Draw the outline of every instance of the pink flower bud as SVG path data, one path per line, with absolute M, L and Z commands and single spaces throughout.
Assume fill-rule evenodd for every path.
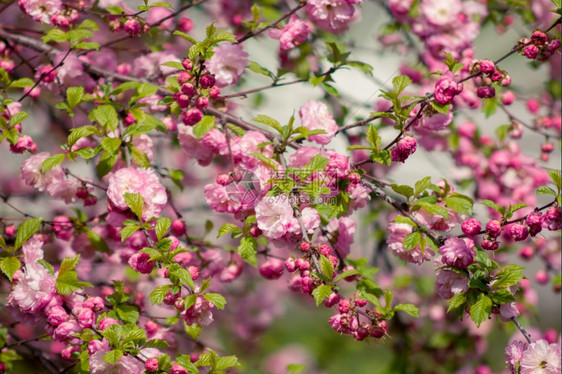
M 64 348 L 61 352 L 61 357 L 66 360 L 69 361 L 76 361 L 79 355 L 75 355 L 76 358 L 72 358 L 72 353 L 77 353 L 81 351 L 81 348 L 78 346 L 69 346 Z
M 547 40 L 548 42 L 548 38 L 547 36 L 543 31 L 537 30 L 533 32 L 531 36 L 531 39 L 534 44 L 538 46 L 546 44 Z
M 182 121 L 185 125 L 189 126 L 193 126 L 199 122 L 202 118 L 202 114 L 200 110 L 198 109 L 192 108 L 185 112 L 182 117 Z
M 4 229 L 5 234 L 9 237 L 12 237 L 16 235 L 16 227 L 13 225 L 7 225 Z
M 327 307 L 331 307 L 340 301 L 340 297 L 337 293 L 333 292 L 324 300 L 324 305 Z
M 195 266 L 189 266 L 188 268 L 188 272 L 189 272 L 193 280 L 197 280 L 199 277 L 199 269 Z
M 480 69 L 482 73 L 488 74 L 494 72 L 495 66 L 495 65 L 492 61 L 488 60 L 481 60 L 480 63 Z
M 73 224 L 71 223 L 69 218 L 65 216 L 56 216 L 53 220 L 52 229 L 56 238 L 67 241 L 72 237 L 74 230 Z
M 523 258 L 528 260 L 532 258 L 534 254 L 534 249 L 530 246 L 524 246 L 526 247 L 522 247 L 518 252 L 518 255 Z
M 214 86 L 209 89 L 209 95 L 211 99 L 215 99 L 215 100 L 219 98 L 221 92 L 219 87 Z
M 300 246 L 299 244 L 299 249 L 303 252 L 308 252 L 310 249 L 311 248 L 310 243 L 306 242 L 301 242 Z
M 527 228 L 525 225 L 518 223 L 514 223 L 509 229 L 509 234 L 512 240 L 517 241 L 522 241 L 526 239 L 527 239 L 529 233 Z
M 133 36 L 137 35 L 139 34 L 141 30 L 141 26 L 139 21 L 133 18 L 129 18 L 123 25 L 124 31 Z
M 48 309 L 47 314 L 47 319 L 49 323 L 53 326 L 57 326 L 64 322 L 68 319 L 68 315 L 63 307 L 57 305 Z
M 196 93 L 196 91 L 192 83 L 184 83 L 181 87 L 181 92 L 190 97 L 193 97 Z
M 327 256 L 331 253 L 331 249 L 328 245 L 324 244 L 323 244 L 319 247 L 318 252 L 321 254 L 325 256 Z
M 341 313 L 346 313 L 350 310 L 351 306 L 350 302 L 346 299 L 343 299 L 339 301 L 338 306 L 338 311 Z
M 88 328 L 95 324 L 95 320 L 96 318 L 94 313 L 91 309 L 87 308 L 81 308 L 76 317 L 80 327 L 84 328 Z
M 496 241 L 485 239 L 484 239 L 481 244 L 483 249 L 488 250 L 495 250 L 499 248 L 499 243 Z
M 208 107 L 209 103 L 209 98 L 205 96 L 201 96 L 196 99 L 195 104 L 198 109 L 202 110 Z
M 151 357 L 145 361 L 145 370 L 149 372 L 155 372 L 158 368 L 159 366 L 158 359 L 154 357 Z
M 143 274 L 149 274 L 153 270 L 155 263 L 150 260 L 150 254 L 138 252 L 133 255 L 129 258 L 128 263 L 133 269 Z
M 95 196 L 91 195 L 84 199 L 83 203 L 85 207 L 88 206 L 92 206 L 96 204 L 97 202 L 97 198 Z
M 490 86 L 479 86 L 477 90 L 477 96 L 481 98 L 493 98 L 495 95 L 495 91 L 494 87 Z
M 210 88 L 210 87 L 214 86 L 216 81 L 214 76 L 209 74 L 207 74 L 201 77 L 199 82 L 200 86 L 204 89 Z
M 535 59 L 538 55 L 539 51 L 538 47 L 532 44 L 527 46 L 526 46 L 523 51 L 523 54 L 526 58 L 531 59 Z
M 99 312 L 104 309 L 104 303 L 102 298 L 97 296 L 96 296 L 88 298 L 83 304 L 84 309 L 85 308 L 89 308 L 96 312 Z
M 496 238 L 500 235 L 501 231 L 501 224 L 499 221 L 495 220 L 490 220 L 486 225 L 486 233 L 491 237 Z
M 537 271 L 535 275 L 535 280 L 540 284 L 547 284 L 549 280 L 549 276 L 547 272 L 543 269 L 541 269 Z
M 296 267 L 300 270 L 302 271 L 309 270 L 310 268 L 310 263 L 307 261 L 301 258 L 297 258 L 295 262 Z
M 283 272 L 284 266 L 283 260 L 275 259 L 270 259 L 260 265 L 259 270 L 260 275 L 267 279 L 276 279 L 280 278 Z
M 188 95 L 184 94 L 179 94 L 179 93 L 174 95 L 174 98 L 180 108 L 183 109 L 187 108 L 190 104 L 190 99 Z
M 183 32 L 188 33 L 193 27 L 193 21 L 190 19 L 186 17 L 180 17 L 178 21 L 178 29 Z
M 480 232 L 481 228 L 481 222 L 473 218 L 467 218 L 461 225 L 462 230 L 465 235 L 469 236 L 473 236 L 477 235 Z
M 410 136 L 406 136 L 399 140 L 396 146 L 392 148 L 391 153 L 391 160 L 395 162 L 403 162 L 412 154 L 416 151 L 417 145 L 416 139 Z
M 292 272 L 296 271 L 297 268 L 295 260 L 293 257 L 288 257 L 284 263 L 285 267 L 288 270 L 286 271 Z
M 182 61 L 182 66 L 187 70 L 192 70 L 193 66 L 192 61 L 190 59 L 186 58 Z
M 188 82 L 191 79 L 192 75 L 186 71 L 182 71 L 178 76 L 178 80 L 179 84 L 183 84 Z
M 507 92 L 506 90 L 502 96 L 502 103 L 505 105 L 510 105 L 515 99 L 515 95 L 512 91 L 508 90 Z
M 186 233 L 186 229 L 185 225 L 183 221 L 179 219 L 177 219 L 173 221 L 171 225 L 171 229 L 174 235 L 179 236 L 181 236 L 185 234 Z
M 547 210 L 543 215 L 541 219 L 541 223 L 542 227 L 552 231 L 560 230 L 561 226 L 561 214 L 560 207 L 552 207 Z

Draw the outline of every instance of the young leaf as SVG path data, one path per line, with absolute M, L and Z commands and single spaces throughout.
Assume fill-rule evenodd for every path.
M 421 193 L 427 189 L 431 184 L 431 177 L 424 177 L 424 178 L 420 180 L 415 183 L 414 197 L 416 197 Z
M 246 235 L 241 240 L 240 244 L 237 249 L 238 254 L 247 262 L 254 267 L 258 266 L 257 265 L 257 260 L 256 256 L 257 250 L 257 242 L 253 237 Z
M 193 127 L 193 133 L 198 140 L 213 128 L 215 127 L 215 117 L 206 115 Z
M 210 302 L 216 307 L 221 310 L 223 310 L 225 305 L 226 305 L 226 301 L 224 297 L 221 295 L 217 293 L 209 293 L 201 295 Z
M 157 222 L 155 226 L 155 232 L 157 236 L 158 240 L 161 240 L 167 231 L 171 224 L 171 220 L 169 218 L 165 217 L 161 217 Z
M 65 154 L 60 153 L 62 154 L 56 154 L 49 157 L 42 162 L 41 167 L 41 173 L 44 173 L 43 174 L 52 169 L 56 166 L 63 162 L 65 158 Z
M 139 220 L 142 220 L 142 213 L 144 205 L 144 200 L 141 194 L 137 193 L 130 193 L 126 192 L 124 195 L 125 201 L 127 205 L 135 215 L 136 215 Z
M 321 255 L 319 264 L 320 270 L 325 277 L 330 280 L 333 278 L 334 269 L 334 266 L 331 260 L 330 260 L 325 256 Z
M 479 327 L 481 323 L 488 319 L 490 315 L 492 306 L 492 301 L 485 293 L 480 293 L 477 298 L 476 302 L 470 306 L 469 311 L 471 318 L 475 323 Z
M 419 310 L 415 305 L 411 304 L 407 303 L 409 304 L 400 304 L 396 305 L 393 309 L 393 311 L 402 311 L 414 317 L 418 318 L 419 316 Z
M 10 281 L 11 282 L 14 275 L 16 271 L 20 269 L 21 265 L 21 263 L 17 257 L 13 256 L 9 257 L 5 257 L 0 259 L 0 270 L 7 276 Z
M 414 248 L 419 244 L 421 240 L 421 236 L 420 232 L 416 231 L 409 234 L 405 237 L 403 241 L 404 249 L 408 251 Z
M 32 218 L 25 221 L 19 226 L 16 237 L 14 246 L 14 250 L 19 249 L 27 240 L 31 238 L 31 236 L 40 228 L 42 221 L 43 223 L 43 218 Z

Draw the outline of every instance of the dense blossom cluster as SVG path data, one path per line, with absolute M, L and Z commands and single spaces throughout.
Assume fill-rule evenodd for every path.
M 505 323 L 518 333 L 505 348 L 506 365 L 512 373 L 561 373 L 560 336 L 555 330 L 524 329 L 539 301 L 527 271 L 512 260 L 541 260 L 534 281 L 560 292 L 561 173 L 547 164 L 560 137 L 560 20 L 546 0 L 532 2 L 520 12 L 533 31 L 513 46 L 496 46 L 507 54 L 496 60 L 477 58 L 473 45 L 483 25 L 494 22 L 500 31 L 513 22 L 513 15 L 497 3 L 472 0 L 391 0 L 375 4 L 393 17 L 380 38 L 383 51 L 416 51 L 417 63 L 406 63 L 371 105 L 377 110 L 366 116 L 338 86 L 339 70 L 358 69 L 373 79 L 378 69 L 355 59 L 354 42 L 339 37 L 361 20 L 363 0 L 311 0 L 296 2 L 200 1 L 183 4 L 147 3 L 137 7 L 113 0 L 68 2 L 53 0 L 21 0 L 0 6 L 0 142 L 9 144 L 4 152 L 19 162 L 19 178 L 1 175 L 0 260 L 7 312 L 0 328 L 0 373 L 27 367 L 17 359 L 30 353 L 50 372 L 105 373 L 173 373 L 221 372 L 242 367 L 235 356 L 220 353 L 232 348 L 245 357 L 255 356 L 255 343 L 282 312 L 287 291 L 330 310 L 323 324 L 357 341 L 380 339 L 396 352 L 389 371 L 430 372 L 434 361 L 449 373 L 492 373 L 484 356 L 493 322 Z M 551 66 L 548 88 L 537 100 L 517 85 L 516 73 L 504 71 L 503 59 L 520 54 L 519 61 Z M 454 170 L 444 178 L 393 183 L 396 174 L 431 151 L 452 160 Z M 254 110 L 273 96 L 276 105 L 286 103 L 270 89 L 307 85 L 322 93 L 302 100 L 283 122 Z M 259 38 L 272 39 L 279 58 L 278 66 L 261 66 L 254 55 Z M 487 117 L 505 115 L 509 123 L 498 127 L 494 136 L 474 119 L 481 110 Z M 521 137 L 540 137 L 540 157 L 527 155 Z M 291 358 L 286 365 L 271 364 L 270 372 L 300 371 Z M 526 110 L 522 119 L 511 109 L 524 99 Z M 253 89 L 254 73 L 271 82 Z M 17 207 L 21 199 L 37 199 L 36 206 Z M 285 362 L 282 353 L 260 362 Z M 52 131 L 42 129 L 41 114 L 46 118 Z M 313 361 L 304 371 L 315 373 Z

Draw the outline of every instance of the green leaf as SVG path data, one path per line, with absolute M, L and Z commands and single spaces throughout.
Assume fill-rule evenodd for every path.
M 264 75 L 270 77 L 271 79 L 275 79 L 275 75 L 270 71 L 256 62 L 254 61 L 250 61 L 248 68 L 252 71 L 256 73 Z
M 249 154 L 249 155 L 254 157 L 256 158 L 273 170 L 277 170 L 278 168 L 277 164 L 272 160 L 269 158 L 258 152 L 254 152 Z
M 513 264 L 508 264 L 501 268 L 495 276 L 496 282 L 492 284 L 494 289 L 500 288 L 504 288 L 516 285 L 524 277 L 521 273 L 522 270 L 524 270 L 524 267 Z
M 99 30 L 99 28 L 97 24 L 93 21 L 89 19 L 85 19 L 85 20 L 81 22 L 78 26 L 78 28 L 87 29 L 91 29 L 89 30 L 95 31 Z
M 100 44 L 96 42 L 81 42 L 72 45 L 73 48 L 81 50 L 99 50 L 100 46 Z
M 145 348 L 158 348 L 156 349 L 164 350 L 170 347 L 169 343 L 165 340 L 161 339 L 150 339 L 143 343 L 142 347 Z
M 256 256 L 258 247 L 256 241 L 253 237 L 246 235 L 241 240 L 240 244 L 237 249 L 238 254 L 247 262 L 254 267 L 258 266 L 257 265 L 257 260 Z
M 312 291 L 312 294 L 316 302 L 317 307 L 322 303 L 324 299 L 330 295 L 332 291 L 332 286 L 328 285 L 321 285 L 317 287 Z
M 367 135 L 366 133 L 367 140 L 372 147 L 373 149 L 377 149 L 380 147 L 381 143 L 381 139 L 379 135 L 378 134 L 376 127 L 372 124 L 370 124 L 367 130 Z
M 32 218 L 25 221 L 19 226 L 16 237 L 14 246 L 14 250 L 20 249 L 26 241 L 31 238 L 31 236 L 37 232 L 40 227 L 42 222 L 43 222 L 43 218 Z
M 435 101 L 436 100 L 431 100 L 430 103 L 433 109 L 435 109 L 438 113 L 447 114 L 450 112 L 451 108 L 450 104 L 441 104 Z
M 408 199 L 412 196 L 414 192 L 413 188 L 407 185 L 403 185 L 391 184 L 390 187 L 397 193 L 404 196 Z
M 391 154 L 389 150 L 377 150 L 371 152 L 371 160 L 379 163 L 383 165 L 390 166 L 392 162 L 391 158 Z
M 164 300 L 167 294 L 170 287 L 170 285 L 161 285 L 161 286 L 154 287 L 156 288 L 150 293 L 149 298 L 154 306 L 155 303 L 156 304 L 161 304 Z
M 415 197 L 416 197 L 421 193 L 427 189 L 431 184 L 431 177 L 428 176 L 423 178 L 415 183 L 414 196 Z
M 447 312 L 448 312 L 454 309 L 460 308 L 464 309 L 464 306 L 467 300 L 467 298 L 466 293 L 462 292 L 454 295 L 449 302 L 449 306 Z
M 65 154 L 56 154 L 49 157 L 42 162 L 41 167 L 41 173 L 44 173 L 43 174 L 52 169 L 63 162 L 65 158 Z
M 21 111 L 11 116 L 10 121 L 10 127 L 12 127 L 21 122 L 29 117 L 29 115 L 28 113 L 24 111 Z
M 96 127 L 88 125 L 89 126 L 84 126 L 76 128 L 69 130 L 71 131 L 67 141 L 69 146 L 70 146 L 74 145 L 77 141 L 83 137 L 88 136 L 94 134 L 95 134 L 99 131 L 96 128 Z
M 197 42 L 194 38 L 183 32 L 177 30 L 173 32 L 173 35 L 176 35 L 181 37 L 189 41 L 193 44 L 196 44 Z
M 121 305 L 116 306 L 114 310 L 115 310 L 120 320 L 124 321 L 124 322 L 133 324 L 137 322 L 139 317 L 139 312 L 136 306 L 124 304 L 119 304 Z
M 412 83 L 411 79 L 408 77 L 404 75 L 400 75 L 400 76 L 395 77 L 392 82 L 394 90 L 395 90 L 396 94 L 400 94 L 406 87 Z
M 394 218 L 392 222 L 401 223 L 407 224 L 413 227 L 417 227 L 417 224 L 411 219 L 407 217 L 399 215 Z
M 141 194 L 137 193 L 130 193 L 126 192 L 125 194 L 124 192 L 124 198 L 127 205 L 131 210 L 137 217 L 140 220 L 142 220 L 142 213 L 144 205 L 144 200 Z
M 321 255 L 320 258 L 319 264 L 319 268 L 323 275 L 324 275 L 328 278 L 326 279 L 332 280 L 333 278 L 334 270 L 334 266 L 331 260 L 326 257 L 327 256 Z
M 129 237 L 139 230 L 140 227 L 136 225 L 132 225 L 130 226 L 126 226 L 122 229 L 120 231 L 121 239 L 123 243 L 128 237 Z
M 488 118 L 496 112 L 497 106 L 497 101 L 495 97 L 493 98 L 485 98 L 482 100 L 483 102 L 482 110 L 486 117 L 487 118 Z
M 497 127 L 495 131 L 496 136 L 500 142 L 504 140 L 506 137 L 508 133 L 508 132 L 512 125 L 510 124 L 505 124 Z
M 87 236 L 90 242 L 95 249 L 101 252 L 107 253 L 111 252 L 106 242 L 103 237 L 96 232 L 89 230 L 87 230 Z
M 209 293 L 201 295 L 204 297 L 204 298 L 216 306 L 218 309 L 223 310 L 225 305 L 226 305 L 226 299 L 221 295 L 217 293 Z
M 117 112 L 113 106 L 106 104 L 97 107 L 91 111 L 88 117 L 91 121 L 95 121 L 99 123 L 103 127 L 109 131 L 115 131 L 118 126 L 118 117 Z
M 165 217 L 160 217 L 162 218 L 159 218 L 155 226 L 155 232 L 159 241 L 160 240 L 164 237 L 171 224 L 171 220 L 169 218 Z
M 358 270 L 354 269 L 350 269 L 338 275 L 334 280 L 335 284 L 336 283 L 342 279 L 353 276 L 358 275 L 360 275 L 360 273 Z
M 198 140 L 213 128 L 215 127 L 215 117 L 206 115 L 193 127 L 193 133 Z
M 180 355 L 176 358 L 176 362 L 183 367 L 189 371 L 189 373 L 199 373 L 199 370 L 196 365 L 192 363 L 189 355 Z M 200 355 L 200 357 L 202 356 L 204 355 Z
M 447 219 L 449 218 L 449 215 L 447 209 L 439 205 L 426 202 L 422 201 L 418 201 L 415 206 L 419 206 L 428 212 L 432 213 L 436 215 L 439 215 Z
M 324 169 L 327 165 L 329 161 L 329 159 L 324 157 L 317 153 L 307 165 L 303 167 L 303 170 L 305 170 L 305 175 L 307 176 L 314 172 L 320 171 Z
M 555 184 L 559 192 L 559 194 L 562 188 L 562 181 L 561 174 L 560 170 L 552 169 L 547 169 L 547 171 L 551 179 Z
M 93 285 L 87 282 L 82 282 L 78 280 L 76 271 L 70 270 L 63 273 L 59 272 L 56 282 L 55 287 L 58 293 L 64 296 L 68 295 L 77 290 L 79 290 L 85 287 L 93 287 Z
M 0 234 L 0 248 L 2 248 L 7 249 L 7 245 L 3 237 Z
M 217 237 L 220 237 L 228 233 L 238 233 L 243 231 L 237 226 L 233 224 L 228 223 L 224 223 L 219 229 Z
M 552 188 L 545 186 L 539 186 L 536 191 L 538 195 L 539 194 L 543 194 L 557 196 L 557 194 Z
M 322 83 L 321 85 L 324 90 L 330 95 L 337 98 L 341 96 L 340 95 L 337 89 L 331 85 L 326 83 Z
M 413 249 L 414 248 L 419 244 L 421 240 L 421 236 L 420 232 L 416 231 L 409 234 L 405 237 L 403 241 L 404 249 L 408 251 Z
M 136 81 L 129 81 L 131 82 L 126 82 L 122 83 L 115 88 L 111 93 L 111 95 L 118 95 L 128 90 L 135 89 L 140 85 L 140 83 Z
M 445 205 L 452 210 L 461 214 L 472 215 L 473 200 L 467 196 L 458 193 L 454 193 L 445 198 Z
M 117 155 L 108 153 L 104 153 L 96 166 L 96 172 L 97 174 L 100 179 L 102 178 L 110 172 L 113 166 L 117 160 Z
M 49 30 L 47 34 L 41 38 L 44 43 L 49 43 L 47 42 L 53 41 L 58 43 L 66 41 L 69 37 L 67 33 L 59 29 L 54 28 L 50 30 Z
M 280 133 L 282 132 L 282 127 L 278 121 L 273 118 L 266 115 L 261 114 L 252 119 L 252 121 L 264 124 L 275 129 L 276 130 Z
M 492 294 L 491 297 L 492 301 L 497 304 L 504 304 L 508 303 L 513 302 L 515 301 L 515 297 L 511 294 L 511 292 L 506 289 L 500 289 Z
M 17 257 L 13 256 L 9 257 L 5 257 L 1 259 L 0 260 L 0 270 L 9 278 L 10 282 L 11 282 L 14 275 L 16 271 L 20 269 L 21 265 L 21 263 Z
M 32 86 L 36 83 L 31 79 L 29 78 L 20 78 L 22 79 L 18 79 L 11 82 L 9 86 L 11 88 L 22 88 Z
M 142 167 L 146 168 L 150 168 L 151 166 L 150 161 L 148 157 L 145 152 L 131 145 L 128 146 L 128 147 L 132 155 L 133 160 L 137 163 L 136 164 Z
M 119 349 L 114 349 L 104 354 L 103 359 L 106 362 L 110 364 L 116 364 L 123 355 L 123 351 Z
M 505 208 L 498 205 L 492 201 L 490 200 L 483 200 L 481 203 L 481 204 L 491 208 L 503 214 L 505 212 Z
M 84 95 L 84 88 L 80 86 L 78 87 L 69 87 L 66 92 L 66 97 L 69 108 L 73 108 L 80 104 Z
M 141 83 L 137 88 L 135 92 L 132 96 L 129 101 L 129 105 L 132 106 L 140 99 L 146 97 L 154 95 L 157 91 L 158 90 L 158 86 L 152 84 L 146 83 Z
M 169 61 L 161 64 L 161 66 L 164 66 L 173 68 L 177 70 L 185 70 L 183 66 L 180 62 L 176 61 Z
M 419 310 L 415 305 L 411 304 L 407 303 L 409 304 L 400 304 L 396 305 L 393 309 L 393 311 L 402 311 L 414 317 L 419 318 Z
M 491 312 L 492 306 L 492 300 L 488 296 L 483 293 L 479 294 L 475 303 L 470 306 L 469 311 L 471 318 L 475 323 L 479 327 L 482 322 L 486 321 L 489 317 Z

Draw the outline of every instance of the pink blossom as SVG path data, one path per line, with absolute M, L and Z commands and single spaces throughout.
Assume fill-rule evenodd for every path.
M 403 162 L 412 154 L 417 150 L 417 144 L 416 139 L 410 136 L 406 136 L 399 140 L 395 147 L 392 148 L 391 153 L 391 160 L 395 162 Z
M 338 127 L 327 107 L 325 104 L 320 102 L 309 100 L 300 108 L 299 113 L 302 123 L 302 125 L 310 130 L 324 130 L 326 134 L 319 134 L 310 136 L 309 139 L 319 144 L 325 145 L 330 142 L 338 129 Z
M 205 199 L 207 203 L 213 211 L 221 213 L 227 212 L 230 213 L 236 213 L 241 209 L 241 205 L 240 201 L 233 200 L 229 194 L 226 187 L 218 184 L 219 183 L 207 184 L 204 189 Z M 237 185 L 232 187 L 236 188 Z
M 520 361 L 522 357 L 524 352 L 527 348 L 527 344 L 518 340 L 514 340 L 505 348 L 505 352 L 506 362 L 513 373 L 515 374 L 518 361 Z
M 178 139 L 181 147 L 188 155 L 196 159 L 200 165 L 205 166 L 209 164 L 218 151 L 226 148 L 226 138 L 222 141 L 218 134 L 214 133 L 208 138 L 206 138 L 207 134 L 200 140 L 196 139 L 193 133 L 192 127 L 181 124 L 177 124 L 178 132 Z M 211 151 L 210 148 L 216 145 L 218 149 Z
M 18 2 L 22 10 L 28 15 L 32 17 L 35 21 L 47 24 L 51 24 L 51 19 L 54 15 L 59 13 L 62 9 L 62 2 L 59 0 L 19 0 Z
M 516 306 L 516 302 L 512 302 L 510 303 L 502 304 L 499 309 L 501 321 L 508 322 L 512 320 L 512 318 L 516 317 L 520 314 Z
M 328 164 L 325 169 L 326 173 L 337 180 L 338 178 L 345 179 L 348 177 L 350 169 L 349 163 L 349 159 L 345 156 L 338 153 L 332 153 L 329 158 Z
M 45 151 L 41 153 L 37 154 L 30 157 L 23 162 L 20 169 L 21 171 L 20 177 L 26 185 L 34 187 L 41 191 L 45 190 L 48 185 L 54 182 L 62 180 L 64 177 L 64 172 L 59 164 L 45 173 L 41 173 L 41 164 L 51 155 Z
M 440 104 L 447 104 L 451 102 L 453 98 L 463 90 L 463 85 L 456 82 L 452 73 L 447 71 L 435 84 L 435 90 L 434 94 L 435 100 Z
M 89 357 L 90 373 L 95 374 L 117 373 L 124 374 L 138 374 L 144 372 L 144 366 L 143 362 L 127 354 L 123 355 L 115 364 L 110 364 L 104 361 L 103 357 L 110 349 L 105 350 L 100 350 L 96 352 Z
M 309 0 L 305 8 L 311 20 L 327 31 L 334 33 L 340 33 L 347 30 L 349 24 L 356 16 L 353 4 L 361 1 L 339 0 Z
M 109 201 L 116 207 L 123 210 L 128 209 L 124 195 L 126 193 L 140 194 L 144 200 L 144 204 L 142 212 L 142 218 L 146 220 L 152 217 L 158 216 L 167 202 L 167 195 L 165 189 L 160 183 L 155 171 L 151 169 L 135 168 L 123 168 L 110 175 L 107 193 Z
M 80 181 L 74 178 L 66 178 L 64 179 L 53 180 L 52 183 L 48 184 L 46 189 L 48 194 L 54 198 L 63 200 L 66 204 L 70 204 L 76 200 L 76 191 L 83 185 Z
M 263 232 L 266 237 L 273 239 L 279 239 L 287 232 L 287 228 L 293 217 L 293 209 L 289 202 L 289 198 L 285 195 L 277 195 L 279 196 L 264 197 L 255 207 L 256 216 L 258 228 Z
M 448 114 L 436 113 L 429 115 L 424 115 L 421 120 L 421 126 L 427 130 L 438 131 L 443 130 L 452 122 L 453 118 L 453 113 L 449 112 Z
M 289 156 L 289 167 L 301 168 L 309 164 L 313 157 L 320 153 L 319 149 L 315 147 L 310 147 L 306 146 L 300 148 L 293 154 Z
M 201 296 L 198 296 L 195 304 L 186 310 L 184 310 L 181 314 L 185 321 L 188 326 L 192 325 L 193 323 L 197 323 L 203 326 L 207 326 L 211 324 L 213 319 L 212 309 L 216 306 Z
M 56 305 L 47 309 L 47 319 L 49 323 L 53 326 L 57 326 L 64 322 L 68 319 L 68 315 L 63 307 Z
M 171 15 L 174 12 L 170 9 L 165 7 L 153 7 L 149 9 L 148 14 L 146 21 L 149 24 L 154 24 Z M 158 27 L 162 29 L 167 29 L 172 26 L 175 18 L 171 17 L 161 23 Z
M 220 87 L 236 84 L 237 82 L 244 72 L 245 68 L 249 65 L 248 54 L 243 49 L 242 44 L 224 44 L 214 49 L 215 54 L 209 60 L 205 62 L 205 65 L 210 72 L 215 75 L 216 81 L 216 85 Z
M 402 223 L 391 222 L 388 228 L 388 233 L 387 242 L 388 246 L 393 252 L 397 256 L 404 261 L 411 262 L 411 263 L 420 264 L 431 259 L 434 253 L 429 247 L 420 248 L 419 244 L 412 249 L 406 250 L 403 243 L 404 238 L 413 232 L 412 226 Z M 390 219 L 393 219 L 392 215 Z
M 267 34 L 273 39 L 278 39 L 280 42 L 280 50 L 289 50 L 305 42 L 312 29 L 311 25 L 305 21 L 301 21 L 296 15 L 292 15 L 288 23 L 281 30 L 277 29 L 271 29 Z
M 462 4 L 460 0 L 423 0 L 420 5 L 421 11 L 427 21 L 436 26 L 442 27 L 453 24 L 457 22 L 457 17 L 462 10 Z
M 341 258 L 345 258 L 350 252 L 350 248 L 354 241 L 354 236 L 356 229 L 357 225 L 356 221 L 348 217 L 342 217 L 338 219 L 331 219 L 328 225 L 327 224 L 327 229 L 331 232 L 333 237 L 338 239 L 334 245 L 335 250 L 338 252 Z
M 264 278 L 271 279 L 276 279 L 280 278 L 283 272 L 284 268 L 284 264 L 282 260 L 274 258 L 272 258 L 261 264 L 259 268 L 259 272 Z
M 82 331 L 82 329 L 76 320 L 72 319 L 67 321 L 66 321 L 56 327 L 53 334 L 53 338 L 57 340 L 68 342 L 77 343 L 81 342 L 81 340 L 73 335 Z
M 455 295 L 468 290 L 468 278 L 465 276 L 452 271 L 447 269 L 440 269 L 437 274 L 435 285 L 436 292 L 445 299 L 450 299 Z
M 8 309 L 16 314 L 20 313 L 29 314 L 34 314 L 40 311 L 43 307 L 49 303 L 55 294 L 55 278 L 47 270 L 47 269 L 38 263 L 30 261 L 26 263 L 23 273 L 18 277 L 18 282 L 13 288 L 7 299 L 6 305 Z M 42 250 L 39 258 L 35 258 L 35 261 L 42 258 Z M 35 244 L 31 243 L 32 247 Z
M 550 344 L 545 340 L 541 339 L 534 343 L 531 343 L 523 355 L 520 361 L 521 374 L 559 374 L 561 371 L 561 366 L 560 345 L 556 344 Z
M 150 254 L 138 252 L 130 257 L 128 261 L 129 265 L 135 270 L 143 274 L 147 274 L 151 273 L 155 265 L 154 261 L 150 261 Z
M 459 269 L 463 269 L 474 262 L 474 260 L 476 253 L 474 250 L 474 243 L 469 239 L 461 239 L 452 237 L 446 240 L 444 245 L 439 248 L 439 253 L 443 255 L 442 258 L 443 263 Z

